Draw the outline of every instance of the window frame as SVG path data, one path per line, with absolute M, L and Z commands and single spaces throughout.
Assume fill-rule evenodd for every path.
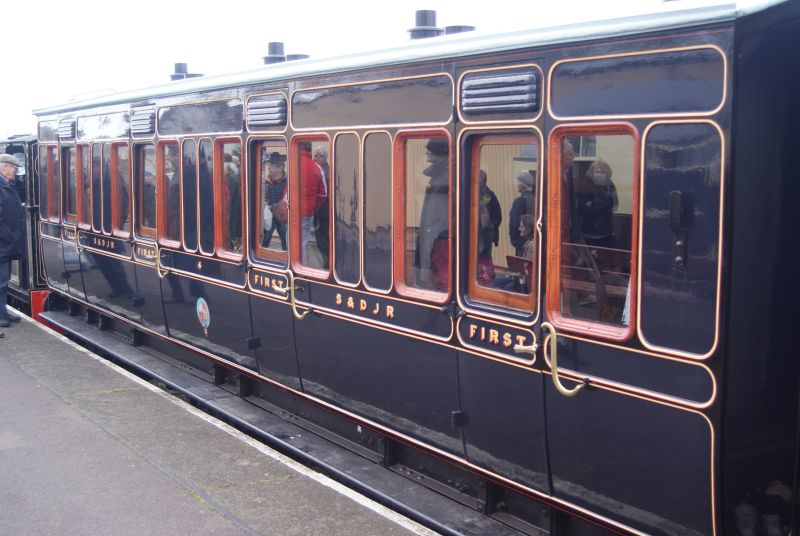
M 264 179 L 260 157 L 264 145 L 283 143 L 286 154 L 287 193 L 289 192 L 290 176 L 291 171 L 294 167 L 291 163 L 289 152 L 289 145 L 285 136 L 248 139 L 248 146 L 252 148 L 252 155 L 247 158 L 252 167 L 251 175 L 252 179 L 253 202 L 252 233 L 252 251 L 257 260 L 279 264 L 284 267 L 288 265 L 289 259 L 289 249 L 290 245 L 287 240 L 287 251 L 270 249 L 261 245 L 263 233 L 263 219 L 261 214 L 265 197 Z M 291 225 L 291 219 L 286 224 Z
M 57 224 L 61 223 L 61 201 L 60 197 L 63 191 L 59 183 L 59 190 L 57 194 L 55 191 L 56 178 L 54 172 L 55 169 L 52 155 L 56 154 L 58 158 L 58 167 L 61 163 L 60 146 L 55 144 L 48 144 L 45 149 L 46 153 L 46 170 L 48 214 L 45 220 Z M 54 202 L 58 197 L 58 207 L 57 214 L 53 215 L 55 211 L 54 208 Z M 60 181 L 60 176 L 57 180 Z M 59 176 L 61 170 L 59 169 Z
M 77 187 L 78 188 L 77 209 L 77 219 L 76 224 L 78 228 L 85 230 L 91 230 L 92 220 L 91 208 L 92 204 L 91 175 L 91 143 L 76 144 Z M 88 208 L 84 202 L 83 193 L 88 184 L 89 189 Z M 84 164 L 88 164 L 88 177 L 84 172 Z M 83 162 L 85 158 L 88 162 Z M 86 155 L 83 154 L 85 149 Z
M 119 186 L 118 165 L 118 149 L 123 147 L 128 149 L 128 190 L 129 194 L 128 205 L 128 218 L 130 229 L 132 229 L 131 190 L 132 168 L 131 149 L 127 142 L 116 142 L 111 144 L 110 151 L 110 166 L 112 197 L 112 217 L 111 221 L 112 235 L 122 238 L 129 238 L 131 235 L 131 231 L 126 231 L 121 228 L 121 209 L 120 202 L 121 198 Z
M 322 133 L 303 134 L 295 135 L 290 142 L 288 158 L 291 162 L 288 175 L 289 179 L 289 238 L 288 243 L 291 266 L 295 273 L 327 281 L 332 272 L 332 262 L 329 262 L 327 270 L 310 267 L 302 264 L 302 256 L 301 247 L 302 241 L 301 198 L 300 169 L 299 160 L 300 156 L 299 143 L 304 142 L 324 142 L 328 144 L 330 156 L 332 143 L 328 134 Z M 328 202 L 330 207 L 331 198 L 329 185 Z M 329 240 L 329 249 L 331 245 Z
M 217 220 L 218 219 L 216 203 L 218 200 L 218 195 L 216 187 L 216 156 L 215 139 L 207 135 L 196 138 L 197 146 L 197 193 L 196 200 L 197 204 L 198 236 L 198 245 L 197 252 L 201 255 L 209 257 L 213 257 L 216 253 L 217 234 L 216 230 Z M 211 192 L 212 196 L 210 213 L 214 218 L 211 241 L 212 249 L 209 251 L 203 248 L 203 240 L 204 236 L 202 219 L 204 215 L 202 197 L 203 191 L 201 191 L 203 184 L 201 184 L 202 172 L 204 165 L 200 158 L 203 149 L 206 144 L 210 145 L 211 171 Z
M 69 213 L 69 180 L 64 181 L 64 188 L 62 188 L 62 198 L 61 203 L 64 208 L 63 212 L 64 222 L 72 225 L 76 225 L 78 218 L 79 203 L 77 195 L 79 191 L 78 186 L 77 147 L 73 144 L 60 146 L 61 153 L 60 157 L 62 166 L 61 173 L 62 176 L 68 176 L 69 161 L 64 156 L 72 154 L 70 159 L 75 167 L 75 189 L 74 193 L 75 203 L 75 213 Z
M 181 243 L 184 251 L 195 253 L 199 252 L 199 184 L 198 186 L 199 177 L 198 161 L 199 155 L 199 139 L 192 137 L 181 138 L 179 145 L 180 186 L 181 200 L 180 198 L 181 237 Z M 195 220 L 195 248 L 187 248 L 185 217 L 185 205 L 184 201 L 186 191 L 184 187 L 184 156 L 187 143 L 194 143 L 194 178 L 193 176 L 195 204 L 194 202 Z
M 394 138 L 388 130 L 370 130 L 362 133 L 361 146 L 361 164 L 360 168 L 361 178 L 360 184 L 361 190 L 361 281 L 365 289 L 380 294 L 389 294 L 394 287 L 394 229 L 395 225 L 394 212 L 393 185 L 394 181 L 393 172 L 393 163 L 394 155 L 393 150 Z M 389 188 L 388 192 L 390 221 L 391 225 L 390 235 L 389 274 L 389 283 L 386 289 L 372 286 L 367 280 L 366 273 L 367 227 L 367 170 L 367 158 L 369 154 L 367 150 L 367 143 L 369 136 L 374 135 L 385 135 L 388 140 L 388 149 L 389 157 L 388 162 Z
M 37 149 L 37 153 L 36 164 L 38 172 L 39 186 L 37 194 L 37 200 L 39 207 L 39 219 L 42 221 L 49 221 L 49 213 L 51 209 L 49 198 L 50 186 L 48 180 L 48 173 L 49 145 L 42 144 Z
M 453 193 L 454 183 L 454 143 L 449 131 L 442 128 L 400 130 L 395 135 L 392 149 L 393 161 L 393 256 L 393 276 L 395 289 L 401 296 L 438 304 L 445 304 L 451 299 L 454 283 L 451 276 L 447 292 L 417 288 L 406 284 L 406 265 L 405 261 L 406 247 L 406 141 L 412 139 L 444 138 L 449 146 L 448 157 L 449 191 L 448 218 L 450 234 L 448 262 L 448 275 L 453 274 L 453 235 L 455 231 L 453 224 L 454 198 Z
M 132 149 L 133 168 L 135 175 L 132 179 L 136 187 L 135 200 L 135 208 L 134 212 L 136 217 L 134 226 L 136 237 L 152 240 L 157 239 L 158 213 L 156 209 L 156 226 L 152 228 L 146 227 L 142 224 L 142 200 L 144 181 L 145 159 L 140 160 L 140 156 L 147 147 L 152 147 L 156 152 L 156 145 L 152 140 L 140 143 L 134 143 Z M 156 201 L 158 196 L 156 191 Z
M 102 201 L 103 203 L 102 192 L 102 143 L 94 141 L 89 144 L 90 172 L 90 197 L 92 206 L 90 227 L 93 233 L 102 234 L 103 213 Z M 97 170 L 97 182 L 98 188 L 95 190 L 95 167 L 94 162 L 95 148 L 99 148 L 99 164 Z M 95 218 L 97 218 L 99 225 L 95 225 Z M 97 203 L 97 211 L 95 211 L 95 203 Z
M 348 130 L 336 133 L 330 146 L 329 155 L 329 162 L 330 176 L 326 178 L 328 180 L 329 228 L 330 235 L 329 240 L 329 266 L 336 282 L 343 287 L 356 288 L 363 283 L 363 212 L 364 208 L 363 189 L 363 149 L 364 137 L 357 132 Z M 357 208 L 356 224 L 358 225 L 358 254 L 359 258 L 357 266 L 358 276 L 356 282 L 347 282 L 336 273 L 336 208 L 335 191 L 337 154 L 336 143 L 342 136 L 351 136 L 355 137 L 356 153 L 356 165 L 357 181 L 355 194 L 358 201 Z
M 635 126 L 626 122 L 588 123 L 562 125 L 556 127 L 550 132 L 548 144 L 547 223 L 546 289 L 545 310 L 548 318 L 557 329 L 572 333 L 619 342 L 625 341 L 631 338 L 635 332 L 637 321 L 637 288 L 639 216 L 640 203 L 639 196 L 641 177 L 641 137 Z M 631 201 L 631 238 L 629 286 L 630 293 L 628 326 L 616 325 L 563 316 L 560 304 L 562 215 L 561 145 L 565 137 L 581 135 L 625 135 L 631 138 L 633 149 Z
M 538 298 L 541 290 L 540 274 L 542 243 L 543 236 L 540 224 L 544 216 L 542 212 L 542 198 L 544 187 L 543 172 L 546 166 L 542 165 L 543 153 L 541 135 L 536 129 L 525 129 L 525 131 L 493 130 L 470 133 L 473 141 L 469 146 L 471 161 L 467 168 L 470 172 L 470 183 L 468 215 L 468 241 L 465 248 L 467 255 L 467 279 L 466 292 L 470 304 L 479 305 L 499 306 L 529 315 L 537 315 Z M 479 285 L 477 281 L 477 260 L 476 249 L 478 226 L 479 172 L 481 168 L 480 151 L 483 146 L 524 144 L 533 139 L 537 147 L 539 166 L 534 182 L 534 236 L 537 241 L 534 248 L 534 257 L 531 262 L 531 288 L 528 294 L 518 293 Z M 503 215 L 508 218 L 508 212 Z
M 113 233 L 114 207 L 114 189 L 111 165 L 112 144 L 108 142 L 104 142 L 100 144 L 101 148 L 101 184 L 101 224 L 102 234 L 110 237 Z M 110 214 L 106 215 L 106 198 L 108 198 L 108 207 Z M 112 191 L 106 192 L 106 185 Z M 108 226 L 106 226 L 106 219 L 108 216 Z
M 175 173 L 179 173 L 179 213 L 180 239 L 176 240 L 166 237 L 168 216 L 168 186 L 167 178 L 164 171 L 164 147 L 171 146 L 176 148 L 180 165 L 181 145 L 177 140 L 159 140 L 155 146 L 156 155 L 157 229 L 157 240 L 159 245 L 170 248 L 181 249 L 183 233 L 182 217 L 183 213 L 182 200 L 182 173 L 178 168 Z
M 244 145 L 240 137 L 220 137 L 213 140 L 213 184 L 215 199 L 219 201 L 214 207 L 215 215 L 214 238 L 216 256 L 222 259 L 234 261 L 242 261 L 247 247 L 246 240 L 244 212 L 245 198 L 245 175 L 242 169 L 242 160 L 247 157 L 244 152 Z M 228 216 L 223 214 L 223 201 L 222 182 L 225 178 L 224 165 L 224 158 L 222 148 L 226 143 L 235 143 L 239 145 L 240 153 L 239 177 L 240 183 L 240 207 L 241 251 L 237 253 L 227 248 L 225 242 L 226 232 L 228 223 Z

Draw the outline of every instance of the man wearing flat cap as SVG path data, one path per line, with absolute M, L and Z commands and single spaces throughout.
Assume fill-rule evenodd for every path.
M 281 250 L 287 250 L 287 226 L 288 212 L 285 200 L 287 185 L 287 178 L 285 168 L 286 156 L 276 152 L 272 152 L 269 157 L 265 198 L 266 210 L 270 210 L 272 217 L 269 224 L 262 231 L 262 247 L 270 247 L 273 234 L 277 230 L 281 245 Z
M 522 236 L 519 231 L 520 222 L 523 215 L 528 214 L 533 216 L 535 203 L 533 190 L 534 182 L 534 177 L 530 172 L 524 171 L 516 176 L 517 188 L 520 196 L 513 201 L 510 211 L 509 220 L 509 233 L 511 242 L 515 249 L 516 256 L 521 257 L 523 253 L 525 243 L 527 238 Z
M 22 256 L 24 249 L 24 211 L 14 183 L 21 164 L 14 155 L 4 154 L 0 156 L 0 327 L 8 327 L 13 322 L 18 322 L 21 318 L 8 312 L 6 305 L 8 286 L 11 270 L 11 261 Z

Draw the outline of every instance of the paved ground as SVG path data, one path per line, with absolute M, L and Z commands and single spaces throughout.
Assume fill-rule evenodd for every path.
M 71 343 L 27 319 L 4 330 L 5 338 L 0 339 L 0 534 L 15 535 L 215 535 L 388 535 L 433 534 L 423 527 L 290 460 Z

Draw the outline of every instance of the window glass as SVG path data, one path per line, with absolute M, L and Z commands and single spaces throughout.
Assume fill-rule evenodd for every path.
M 103 219 L 103 232 L 109 234 L 112 232 L 112 212 L 113 200 L 112 183 L 110 171 L 110 166 L 111 146 L 107 142 L 102 149 L 102 179 Z
M 78 152 L 80 163 L 79 169 L 80 173 L 80 179 L 78 182 L 80 189 L 80 223 L 88 226 L 91 222 L 91 179 L 90 168 L 91 162 L 89 154 L 89 146 L 83 145 L 78 147 Z
M 301 251 L 301 263 L 307 267 L 328 270 L 330 237 L 329 220 L 328 189 L 327 185 L 330 173 L 327 157 L 329 153 L 329 143 L 322 141 L 300 141 L 298 145 L 298 161 L 300 196 Z M 324 151 L 324 156 L 320 156 L 320 150 Z
M 390 290 L 392 281 L 392 222 L 391 137 L 385 133 L 374 133 L 367 135 L 364 144 L 364 174 L 363 178 L 364 198 L 364 281 L 370 287 L 380 290 Z
M 219 143 L 219 153 L 222 163 L 220 182 L 221 211 L 220 216 L 222 233 L 220 246 L 223 250 L 238 254 L 242 254 L 242 199 L 241 176 L 241 145 L 237 142 Z
M 39 154 L 39 167 L 40 171 L 39 176 L 39 192 L 40 196 L 39 203 L 40 217 L 43 219 L 47 219 L 49 215 L 49 202 L 48 198 L 50 187 L 49 189 L 47 168 L 48 150 L 44 146 Z
M 213 163 L 213 146 L 211 140 L 205 139 L 200 141 L 198 160 L 199 177 L 198 179 L 199 189 L 198 193 L 199 199 L 200 245 L 201 251 L 208 253 L 213 253 L 214 249 L 214 227 L 215 223 L 214 206 Z
M 58 148 L 52 146 L 50 149 L 51 157 L 50 168 L 51 174 L 51 186 L 52 190 L 50 218 L 56 221 L 60 218 L 61 204 L 60 168 Z
M 450 261 L 450 190 L 449 147 L 448 140 L 443 137 L 405 139 L 404 163 L 405 177 L 405 248 L 404 263 L 405 285 L 412 288 L 445 292 L 449 289 Z
M 170 241 L 179 242 L 181 238 L 181 231 L 180 224 L 181 220 L 180 207 L 181 202 L 179 160 L 179 147 L 177 143 L 160 144 L 161 156 L 161 169 L 160 191 L 166 193 L 163 200 L 164 206 L 164 218 L 162 223 L 161 236 Z
M 92 199 L 92 226 L 95 231 L 101 232 L 102 208 L 102 198 L 101 179 L 102 159 L 101 150 L 102 152 L 101 144 L 94 144 L 92 147 L 92 175 L 91 179 Z
M 76 151 L 75 147 L 71 147 L 64 150 L 64 154 L 66 178 L 65 194 L 66 200 L 65 213 L 66 211 L 65 220 L 75 222 L 77 214 L 77 176 Z
M 114 221 L 114 231 L 126 234 L 130 233 L 130 196 L 129 192 L 130 184 L 130 171 L 129 148 L 125 145 L 116 145 L 113 147 L 114 155 L 114 175 L 115 203 L 116 211 Z
M 491 135 L 479 137 L 472 146 L 471 186 L 469 227 L 470 233 L 469 293 L 471 298 L 478 301 L 530 310 L 533 304 L 539 234 L 536 229 L 539 182 L 539 147 L 535 137 L 523 135 Z
M 575 153 L 575 147 L 584 146 L 583 136 L 568 136 L 561 139 L 561 196 L 559 300 L 562 317 L 627 327 L 630 321 L 630 292 L 633 198 L 635 167 L 633 138 L 628 135 L 596 135 L 594 156 L 585 157 Z
M 139 233 L 145 236 L 154 236 L 156 227 L 156 166 L 155 149 L 152 144 L 136 145 L 135 160 L 135 169 L 136 181 L 139 186 L 138 191 L 139 197 L 137 205 L 138 209 L 137 229 Z
M 270 260 L 285 262 L 286 258 L 288 226 L 288 196 L 287 151 L 286 144 L 281 141 L 265 141 L 257 144 L 257 169 L 254 174 L 257 178 L 257 185 L 256 189 L 258 202 L 255 222 L 256 232 L 253 236 L 260 236 L 260 243 L 259 252 L 261 257 Z M 262 249 L 270 250 L 274 253 Z
M 360 201 L 358 181 L 359 153 L 359 141 L 357 136 L 353 134 L 343 134 L 336 137 L 334 154 L 335 158 L 334 164 L 335 170 L 333 178 L 333 190 L 335 222 L 335 272 L 338 279 L 346 283 L 357 284 L 360 277 L 361 250 L 360 243 Z M 320 156 L 318 149 L 315 159 Z
M 700 122 L 655 125 L 649 132 L 645 141 L 642 187 L 641 270 L 639 325 L 644 343 L 701 356 L 713 350 L 717 336 L 720 248 L 719 233 L 721 200 L 723 140 L 714 125 Z
M 183 206 L 183 224 L 184 244 L 187 249 L 193 251 L 197 249 L 197 143 L 193 140 L 185 140 L 183 143 L 182 154 L 182 166 L 181 171 Z

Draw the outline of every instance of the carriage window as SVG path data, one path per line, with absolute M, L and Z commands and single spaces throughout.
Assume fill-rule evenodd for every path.
M 535 137 L 528 135 L 488 135 L 477 138 L 472 144 L 472 162 L 470 170 L 470 199 L 468 224 L 470 240 L 468 292 L 471 300 L 532 311 L 538 274 L 537 261 L 540 238 L 536 223 L 538 219 L 537 200 L 539 196 L 539 145 Z
M 159 145 L 158 164 L 158 173 L 159 177 L 158 186 L 159 191 L 165 193 L 160 200 L 162 204 L 160 234 L 160 238 L 171 245 L 179 244 L 181 237 L 180 223 L 181 219 L 180 210 L 181 195 L 180 188 L 179 155 L 179 147 L 177 143 L 171 142 Z
M 192 139 L 183 141 L 182 152 L 181 177 L 182 185 L 183 217 L 183 231 L 184 245 L 189 251 L 197 251 L 197 233 L 198 229 L 197 222 L 197 143 Z
M 255 144 L 255 168 L 252 174 L 255 178 L 255 203 L 254 237 L 259 237 L 254 244 L 258 257 L 267 260 L 286 263 L 288 223 L 288 199 L 287 150 L 286 143 L 282 141 L 263 141 Z
M 335 140 L 333 186 L 335 225 L 335 273 L 337 278 L 344 283 L 357 284 L 360 278 L 361 262 L 360 233 L 360 201 L 358 181 L 359 155 L 359 141 L 357 136 L 353 134 L 340 134 Z
M 214 237 L 215 219 L 214 208 L 215 198 L 213 178 L 213 146 L 210 139 L 202 139 L 199 145 L 198 162 L 198 194 L 199 204 L 200 246 L 201 252 L 210 254 L 214 253 Z
M 51 221 L 58 221 L 60 216 L 61 206 L 60 168 L 58 148 L 54 147 L 49 148 L 50 157 L 48 173 L 48 177 L 50 184 L 51 191 L 50 200 L 50 205 L 51 209 L 49 215 Z
M 391 137 L 386 133 L 373 133 L 367 135 L 364 144 L 364 174 L 363 178 L 364 198 L 364 271 L 363 276 L 366 285 L 375 289 L 387 291 L 392 287 L 392 182 Z
M 92 226 L 94 231 L 101 232 L 102 206 L 101 173 L 102 163 L 101 148 L 101 144 L 93 144 L 92 149 L 91 182 L 92 198 Z
M 299 199 L 300 261 L 303 266 L 319 270 L 327 270 L 329 265 L 330 238 L 328 188 L 330 172 L 328 161 L 329 143 L 324 140 L 306 140 L 297 141 L 296 170 L 299 175 Z
M 91 160 L 89 154 L 89 146 L 83 145 L 78 147 L 78 155 L 79 165 L 78 163 L 79 178 L 77 182 L 80 191 L 79 198 L 79 205 L 78 210 L 79 222 L 82 226 L 89 227 L 91 222 L 91 179 L 90 170 Z
M 141 236 L 154 237 L 156 233 L 156 167 L 155 148 L 152 144 L 136 145 L 134 156 L 135 176 L 138 197 L 137 202 L 137 231 Z
M 242 255 L 242 194 L 241 147 L 239 142 L 224 142 L 216 144 L 217 152 L 216 157 L 218 182 L 218 198 L 222 201 L 219 205 L 220 237 L 217 245 L 222 251 Z
M 102 197 L 103 201 L 102 214 L 103 232 L 107 234 L 111 234 L 112 228 L 112 212 L 113 200 L 112 183 L 110 171 L 110 166 L 111 146 L 107 142 L 102 149 Z
M 66 176 L 65 193 L 65 220 L 69 222 L 75 222 L 77 218 L 77 174 L 76 151 L 75 147 L 63 148 L 64 171 Z
M 39 157 L 40 180 L 39 191 L 40 196 L 39 205 L 40 217 L 45 220 L 48 219 L 49 213 L 49 204 L 48 197 L 50 189 L 48 186 L 47 163 L 49 153 L 47 147 L 42 147 Z
M 557 323 L 566 329 L 574 331 L 590 330 L 594 334 L 620 339 L 631 333 L 631 278 L 633 261 L 632 248 L 632 224 L 636 206 L 635 185 L 637 162 L 634 137 L 625 128 L 601 127 L 592 131 L 594 156 L 582 156 L 574 150 L 587 144 L 585 133 L 569 129 L 556 138 L 551 146 L 551 184 L 556 193 L 550 199 L 550 212 L 557 221 L 551 221 L 550 258 L 557 262 L 549 269 L 556 274 L 550 281 L 548 307 Z
M 423 291 L 422 297 L 427 297 L 435 301 L 445 301 L 450 284 L 450 252 L 451 248 L 450 233 L 450 151 L 448 139 L 439 133 L 433 136 L 400 136 L 395 149 L 395 162 L 401 165 L 402 179 L 396 186 L 402 194 L 396 197 L 405 200 L 405 206 L 399 208 L 402 225 L 397 229 L 395 243 L 402 244 L 402 261 L 396 264 L 396 270 L 401 270 L 397 278 L 399 289 L 405 293 L 415 294 L 414 289 Z M 434 291 L 426 296 L 424 291 Z
M 130 232 L 130 170 L 129 149 L 127 145 L 114 145 L 111 164 L 113 171 L 114 205 L 115 209 L 113 225 L 113 231 L 117 234 L 124 236 L 128 236 Z

